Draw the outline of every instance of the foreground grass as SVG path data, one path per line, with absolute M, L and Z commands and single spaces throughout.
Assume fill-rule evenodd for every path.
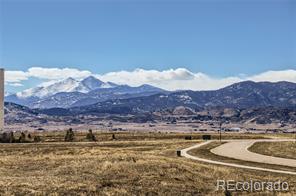
M 249 148 L 250 151 L 270 156 L 280 157 L 285 158 L 296 159 L 296 142 L 258 142 Z
M 290 186 L 290 195 L 296 194 L 295 188 L 296 180 L 295 176 L 283 175 L 232 168 L 206 164 L 176 156 L 176 149 L 181 149 L 195 144 L 201 141 L 187 141 L 178 134 L 171 138 L 165 134 L 158 137 L 154 136 L 145 140 L 140 134 L 131 133 L 131 134 L 126 133 L 122 135 L 117 135 L 118 140 L 114 141 L 101 141 L 103 137 L 110 138 L 110 134 L 106 135 L 98 136 L 99 142 L 94 143 L 82 142 L 76 142 L 70 143 L 58 142 L 18 144 L 0 144 L 0 195 L 225 195 L 222 191 L 216 192 L 216 180 L 220 179 L 242 181 L 258 180 L 271 181 L 281 180 L 289 182 Z M 54 138 L 61 139 L 61 136 L 58 134 L 54 136 L 47 136 L 47 138 Z M 127 138 L 131 138 L 129 141 L 122 141 Z M 82 136 L 77 138 L 82 140 Z M 265 195 L 271 194 L 267 192 Z

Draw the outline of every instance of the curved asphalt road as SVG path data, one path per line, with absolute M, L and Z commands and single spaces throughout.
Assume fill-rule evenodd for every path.
M 208 163 L 221 165 L 239 168 L 256 170 L 263 171 L 278 173 L 285 174 L 296 175 L 296 172 L 280 170 L 272 169 L 257 167 L 243 165 L 218 161 L 211 160 L 194 156 L 188 154 L 188 150 L 189 151 L 193 149 L 201 147 L 208 144 L 212 142 L 213 141 L 206 141 L 208 142 L 201 143 L 185 149 L 181 150 L 181 156 L 195 160 Z M 238 146 L 245 146 L 245 148 L 241 148 L 240 147 L 241 151 L 236 151 L 236 153 L 240 154 L 244 154 L 246 151 L 249 152 L 247 149 L 248 148 L 253 144 L 256 142 L 264 142 L 269 141 L 267 142 L 292 141 L 296 141 L 294 140 L 223 140 L 230 143 L 234 142 L 238 142 L 238 143 L 242 142 L 242 145 L 238 144 Z M 226 145 L 227 149 L 224 153 L 222 148 L 219 149 L 219 154 L 220 156 L 229 155 L 229 151 L 234 151 L 235 148 L 231 145 Z M 247 146 L 245 142 L 251 142 Z M 256 160 L 256 162 L 260 162 L 260 160 Z M 289 159 L 286 160 L 290 160 L 294 161 L 295 160 Z M 272 159 L 277 157 L 271 157 Z M 221 153 L 220 149 L 221 150 L 223 151 Z M 292 166 L 295 167 L 295 165 Z M 217 147 L 218 148 L 221 146 Z
M 251 152 L 247 149 L 252 146 L 255 142 L 273 142 L 292 141 L 290 140 L 244 140 L 240 141 L 232 141 L 221 145 L 211 150 L 211 152 L 217 155 L 246 161 L 247 161 L 270 164 L 287 166 L 292 167 L 296 167 L 296 159 L 292 159 L 282 158 L 264 155 L 252 152 Z

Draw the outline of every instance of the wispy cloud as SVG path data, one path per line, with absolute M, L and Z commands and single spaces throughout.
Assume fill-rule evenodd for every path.
M 5 83 L 11 86 L 17 86 L 18 84 L 18 87 L 21 82 L 31 79 L 29 78 L 36 78 L 46 80 L 60 80 L 65 79 L 69 77 L 72 77 L 78 79 L 84 78 L 92 74 L 90 71 L 84 70 L 80 70 L 72 68 L 49 68 L 37 67 L 34 67 L 30 68 L 26 71 L 5 71 Z
M 291 69 L 289 70 L 274 71 L 270 71 L 264 72 L 250 77 L 247 79 L 259 82 L 260 81 L 268 81 L 273 82 L 284 81 L 295 82 L 296 84 L 296 70 Z
M 220 88 L 233 83 L 241 81 L 242 79 L 238 77 L 214 78 L 207 75 L 203 73 L 194 73 L 190 71 L 185 68 L 179 68 L 177 69 L 171 69 L 162 71 L 152 70 L 137 69 L 133 71 L 126 71 L 112 72 L 102 75 L 97 75 L 98 78 L 104 81 L 109 81 L 121 84 L 127 84 L 133 86 L 137 86 L 143 84 L 149 84 L 153 85 L 169 90 L 185 89 L 198 90 L 207 90 Z
M 9 85 L 15 87 L 20 87 L 24 85 L 20 83 L 19 83 L 9 83 Z
M 127 84 L 133 86 L 138 86 L 144 84 L 149 84 L 169 90 L 187 89 L 196 90 L 213 90 L 221 88 L 234 83 L 246 80 L 261 81 L 271 81 L 269 82 L 285 81 L 296 82 L 296 70 L 268 71 L 254 75 L 248 76 L 242 74 L 235 76 L 223 77 L 219 78 L 210 76 L 200 72 L 195 73 L 185 68 L 170 69 L 161 71 L 157 70 L 147 70 L 138 68 L 132 71 L 125 71 L 111 72 L 104 74 L 100 74 L 92 73 L 87 70 L 82 70 L 70 68 L 51 68 L 33 67 L 25 71 L 6 71 L 6 84 L 14 86 L 20 86 L 22 82 L 31 78 L 36 78 L 44 80 L 48 83 L 52 83 L 53 81 L 60 80 L 70 77 L 81 79 L 91 75 L 93 75 L 104 81 L 108 81 L 120 84 Z
M 62 68 L 64 69 L 56 68 L 47 68 L 37 67 L 33 67 L 29 69 L 27 73 L 29 77 L 35 77 L 41 79 L 56 80 L 65 79 L 69 77 L 72 77 L 77 79 L 84 78 L 92 74 L 90 71 L 85 70 L 81 70 L 70 68 Z
M 27 76 L 26 72 L 20 71 L 5 71 L 5 82 L 10 83 L 19 83 L 25 80 L 28 80 L 28 74 Z
M 173 69 L 161 71 L 153 70 L 136 69 L 136 70 L 128 72 L 128 71 L 111 72 L 103 75 L 98 75 L 97 77 L 105 81 L 109 81 L 122 84 L 128 84 L 134 86 L 145 84 L 149 84 L 153 85 L 169 90 L 183 90 L 187 89 L 194 90 L 214 90 L 239 82 L 247 80 L 257 81 L 255 82 L 264 81 L 274 82 L 283 81 L 296 82 L 296 70 L 290 69 L 291 70 L 269 71 L 249 76 L 242 74 L 236 76 L 224 77 L 219 78 L 210 76 L 206 74 L 200 72 L 194 73 L 184 68 L 179 68 L 177 69 Z

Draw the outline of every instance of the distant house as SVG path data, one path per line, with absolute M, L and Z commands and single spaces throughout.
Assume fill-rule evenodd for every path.
M 237 127 L 234 127 L 230 128 L 225 128 L 225 131 L 228 132 L 237 132 L 241 131 L 241 128 Z
M 296 133 L 296 130 L 295 129 L 292 129 L 288 130 L 284 130 L 283 133 Z
M 268 129 L 264 132 L 269 133 L 278 133 L 282 131 L 279 129 Z

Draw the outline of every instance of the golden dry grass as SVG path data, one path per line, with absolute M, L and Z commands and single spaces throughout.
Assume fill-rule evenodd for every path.
M 296 184 L 295 176 L 283 176 L 276 174 L 252 171 L 205 164 L 176 156 L 176 149 L 181 149 L 192 145 L 200 141 L 196 141 L 184 140 L 184 135 L 177 134 L 170 137 L 164 134 L 157 137 L 154 133 L 153 137 L 145 137 L 138 133 L 125 133 L 122 135 L 117 134 L 117 141 L 103 141 L 103 138 L 110 140 L 110 134 L 104 133 L 100 136 L 98 132 L 97 137 L 100 141 L 95 143 L 83 142 L 75 142 L 71 143 L 57 142 L 18 144 L 0 144 L 0 195 L 224 195 L 224 192 L 216 192 L 216 180 L 220 179 L 241 181 L 250 179 L 257 180 L 275 181 L 279 179 L 288 181 L 292 187 L 290 194 L 296 193 L 294 185 Z M 62 134 L 58 133 L 50 134 L 48 132 L 46 138 L 55 138 L 62 141 Z M 82 133 L 79 137 L 77 133 L 77 140 L 83 140 Z M 266 195 L 271 193 L 262 193 Z
M 296 142 L 258 142 L 249 148 L 250 151 L 255 152 L 261 154 L 272 156 L 285 158 L 296 159 Z

